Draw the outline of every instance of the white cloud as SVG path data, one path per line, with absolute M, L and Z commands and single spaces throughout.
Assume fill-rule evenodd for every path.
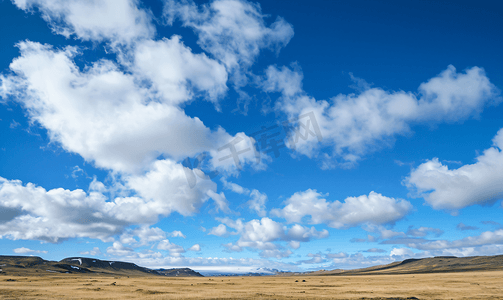
M 100 256 L 103 254 L 100 250 L 99 247 L 93 247 L 93 250 L 89 251 L 78 252 L 82 255 Z
M 287 257 L 292 253 L 288 250 L 283 250 L 283 246 L 279 245 L 278 242 L 287 242 L 291 248 L 296 249 L 300 247 L 300 242 L 307 242 L 314 238 L 319 239 L 325 238 L 329 235 L 327 230 L 318 231 L 313 227 L 309 228 L 296 224 L 289 228 L 280 223 L 276 222 L 269 218 L 265 217 L 259 220 L 255 219 L 244 223 L 241 219 L 236 220 L 232 220 L 228 218 L 216 219 L 222 222 L 222 232 L 227 234 L 226 226 L 236 230 L 233 234 L 239 234 L 240 237 L 236 243 L 229 243 L 224 246 L 230 251 L 242 251 L 243 248 L 248 248 L 261 250 L 260 257 Z M 214 227 L 215 230 L 220 228 Z
M 188 247 L 188 251 L 192 251 L 199 252 L 201 251 L 201 248 L 199 244 L 195 244 L 189 248 Z
M 410 133 L 410 125 L 422 123 L 433 124 L 443 122 L 459 122 L 473 116 L 477 117 L 484 107 L 501 102 L 500 92 L 487 78 L 483 69 L 476 67 L 468 69 L 463 73 L 457 73 L 454 67 L 450 66 L 438 75 L 419 86 L 418 93 L 399 91 L 386 91 L 380 88 L 368 88 L 357 94 L 338 95 L 329 101 L 319 101 L 309 96 L 302 90 L 300 70 L 280 69 L 271 65 L 267 70 L 263 86 L 265 91 L 277 91 L 282 93 L 281 99 L 276 105 L 276 109 L 283 111 L 290 117 L 294 118 L 312 112 L 320 129 L 322 141 L 312 138 L 301 140 L 294 144 L 290 143 L 290 147 L 309 157 L 319 156 L 325 147 L 332 149 L 327 153 L 322 153 L 324 168 L 331 168 L 336 166 L 351 167 L 366 154 L 391 143 L 396 136 Z
M 267 195 L 255 189 L 251 191 L 250 190 L 232 182 L 227 181 L 226 178 L 222 177 L 221 180 L 225 189 L 227 189 L 239 194 L 248 195 L 252 198 L 247 202 L 247 204 L 249 209 L 256 212 L 259 217 L 265 217 L 267 213 L 265 204 L 267 201 Z
M 219 224 L 219 225 L 211 229 L 208 235 L 213 235 L 223 237 L 221 236 L 225 236 L 229 234 L 227 230 L 227 227 L 223 224 Z
M 227 73 L 225 67 L 214 60 L 209 58 L 204 54 L 192 54 L 191 49 L 183 45 L 180 37 L 175 35 L 168 39 L 165 38 L 157 41 L 149 40 L 138 44 L 134 50 L 134 56 L 131 68 L 133 69 L 134 74 L 140 78 L 150 80 L 153 84 L 153 88 L 161 100 L 166 103 L 172 105 L 177 105 L 190 100 L 194 98 L 198 93 L 203 92 L 205 96 L 216 104 L 219 97 L 223 96 L 227 89 Z
M 157 247 L 157 249 L 162 250 L 167 250 L 171 256 L 180 256 L 181 254 L 186 252 L 183 247 L 169 242 L 170 241 L 166 239 L 161 241 L 160 241 Z
M 81 190 L 73 190 L 55 189 L 47 191 L 30 183 L 25 186 L 19 181 L 0 178 L 0 206 L 18 210 L 18 214 L 11 215 L 11 219 L 4 220 L 0 225 L 0 236 L 12 239 L 36 239 L 51 242 L 57 242 L 62 239 L 74 237 L 85 237 L 96 238 L 109 241 L 113 235 L 120 233 L 129 222 L 117 216 L 121 212 L 123 207 L 118 202 L 106 202 L 106 197 L 100 193 L 92 192 L 88 194 Z
M 186 171 L 185 167 L 170 160 L 157 160 L 153 165 L 147 174 L 135 176 L 131 175 L 124 178 L 129 188 L 136 191 L 145 201 L 145 205 L 137 209 L 146 215 L 168 215 L 174 211 L 178 212 L 184 216 L 191 215 L 197 211 L 203 203 L 209 199 L 210 193 L 216 191 L 216 184 L 209 180 L 200 180 L 195 187 L 190 187 L 187 182 Z
M 148 166 L 160 153 L 176 159 L 180 159 L 213 149 L 215 155 L 221 154 L 215 150 L 233 138 L 222 129 L 212 132 L 197 118 L 190 118 L 179 108 L 163 102 L 154 101 L 151 90 L 138 84 L 134 76 L 120 71 L 118 66 L 111 61 L 101 60 L 83 71 L 79 70 L 71 58 L 78 53 L 74 47 L 68 47 L 63 50 L 54 50 L 49 46 L 31 42 L 22 42 L 18 44 L 22 55 L 15 59 L 9 67 L 18 75 L 2 78 L 9 82 L 10 90 L 3 92 L 12 95 L 27 109 L 31 121 L 38 123 L 48 130 L 51 141 L 58 143 L 67 151 L 79 154 L 88 161 L 94 161 L 97 166 L 121 172 L 137 172 Z M 249 151 L 248 160 L 253 162 L 253 151 Z
M 262 88 L 267 92 L 280 92 L 286 97 L 292 97 L 302 92 L 302 85 L 303 75 L 300 68 L 298 64 L 292 64 L 293 70 L 283 65 L 280 70 L 275 66 L 269 66 L 266 70 L 266 77 L 262 84 Z
M 214 201 L 216 205 L 217 211 L 220 210 L 225 213 L 230 213 L 231 211 L 229 207 L 229 203 L 226 198 L 223 192 L 222 192 L 219 194 L 216 193 L 211 190 L 210 189 L 207 193 L 210 198 Z
M 260 5 L 243 0 L 219 0 L 213 1 L 209 4 L 198 7 L 193 1 L 181 1 L 165 0 L 165 6 L 164 13 L 168 23 L 172 24 L 175 19 L 181 19 L 183 26 L 192 28 L 198 36 L 198 44 L 206 51 L 225 64 L 227 68 L 233 75 L 232 79 L 238 87 L 246 85 L 246 74 L 248 67 L 252 65 L 262 49 L 267 48 L 277 51 L 288 43 L 293 36 L 293 27 L 279 16 L 270 26 L 265 25 L 264 16 L 261 11 Z
M 210 161 L 212 166 L 217 169 L 220 174 L 221 175 L 226 177 L 232 175 L 237 176 L 242 169 L 244 165 L 250 165 L 255 170 L 263 170 L 267 168 L 266 162 L 271 160 L 270 156 L 262 153 L 258 161 L 255 155 L 255 141 L 242 132 L 239 132 L 233 137 L 226 135 L 227 136 L 218 143 L 219 148 L 209 150 L 211 157 Z
M 301 222 L 304 216 L 310 216 L 309 224 L 326 224 L 331 227 L 338 228 L 344 228 L 361 225 L 367 223 L 378 225 L 393 223 L 403 218 L 412 209 L 412 205 L 408 201 L 386 197 L 378 193 L 372 192 L 368 195 L 364 195 L 357 197 L 349 197 L 345 199 L 344 204 L 339 201 L 327 202 L 323 195 L 314 190 L 310 189 L 304 192 L 298 192 L 286 200 L 284 209 L 273 209 L 270 214 L 284 218 L 289 222 Z
M 319 239 L 326 238 L 329 236 L 328 230 L 324 229 L 322 231 L 318 231 L 313 227 L 309 228 L 302 226 L 298 224 L 294 224 L 291 228 L 288 229 L 287 238 L 289 240 L 299 241 L 302 242 L 306 242 L 313 238 Z
M 296 249 L 300 248 L 300 242 L 298 241 L 290 241 L 288 244 L 288 246 L 292 248 L 292 249 Z
M 25 247 L 23 247 L 19 248 L 13 249 L 13 252 L 17 254 L 37 254 L 44 253 L 44 254 L 48 253 L 47 251 L 35 250 L 30 249 Z
M 139 246 L 163 239 L 167 236 L 184 237 L 181 232 L 175 231 L 167 234 L 159 228 L 153 228 L 146 226 L 157 222 L 159 216 L 168 214 L 173 211 L 184 213 L 195 212 L 197 201 L 191 206 L 188 192 L 180 191 L 181 196 L 173 193 L 169 199 L 144 199 L 136 197 L 120 197 L 110 200 L 103 193 L 92 191 L 87 193 L 82 190 L 75 190 L 53 189 L 48 191 L 31 183 L 24 185 L 19 180 L 8 180 L 0 177 L 0 206 L 2 210 L 0 217 L 0 237 L 15 239 L 33 239 L 51 242 L 58 242 L 63 239 L 79 237 L 95 238 L 105 241 L 113 241 L 113 236 L 120 234 L 122 243 Z M 135 229 L 124 230 L 129 226 L 138 224 L 142 225 Z M 139 241 L 134 238 L 139 236 Z
M 393 248 L 390 254 L 390 256 L 397 256 L 401 257 L 405 256 L 409 257 L 415 254 L 409 249 L 405 248 Z
M 117 3 L 114 7 L 112 1 L 96 2 L 16 1 L 18 7 L 27 10 L 38 6 L 45 18 L 59 33 L 74 34 L 80 39 L 98 41 L 109 38 L 112 42 L 129 43 L 130 47 L 121 48 L 118 54 L 120 64 L 103 59 L 81 68 L 75 64 L 74 57 L 80 53 L 78 48 L 69 46 L 59 50 L 47 45 L 27 41 L 17 44 L 22 54 L 9 65 L 13 73 L 1 77 L 0 95 L 6 100 L 17 100 L 26 110 L 31 123 L 45 128 L 51 141 L 69 152 L 78 154 L 96 166 L 111 171 L 114 187 L 108 187 L 94 179 L 88 192 L 57 189 L 48 191 L 30 184 L 23 188 L 20 182 L 1 179 L 2 192 L 14 186 L 16 191 L 1 198 L 0 235 L 15 239 L 39 239 L 53 242 L 72 237 L 87 237 L 110 240 L 131 224 L 150 225 L 156 222 L 159 216 L 166 216 L 175 211 L 183 215 L 192 215 L 213 195 L 221 195 L 220 200 L 225 199 L 222 193 L 216 194 L 216 185 L 199 169 L 190 170 L 176 161 L 205 152 L 211 153 L 210 168 L 217 169 L 222 173 L 236 173 L 240 166 L 253 163 L 255 169 L 266 168 L 262 162 L 256 164 L 252 141 L 241 132 L 232 137 L 221 128 L 211 131 L 196 117 L 188 117 L 178 105 L 202 95 L 215 103 L 226 91 L 227 74 L 224 66 L 203 54 L 195 54 L 176 37 L 152 42 L 148 12 L 137 9 L 135 1 Z M 227 154 L 219 151 L 219 147 L 237 138 L 245 140 L 236 146 L 250 149 L 247 153 L 239 155 L 237 162 L 233 159 L 220 161 L 221 156 Z M 104 18 L 112 7 L 122 12 L 124 19 Z M 32 194 L 41 199 L 36 209 L 31 201 L 22 202 L 26 194 Z M 83 209 L 85 222 L 75 221 L 73 209 Z M 103 195 L 107 192 L 124 196 L 109 200 Z M 217 202 L 222 210 L 227 211 L 226 201 Z M 59 206 L 56 210 L 50 199 L 56 199 Z M 131 41 L 141 37 L 144 42 L 136 44 Z M 122 238 L 134 243 L 134 236 Z M 82 20 L 83 12 L 88 20 Z M 157 160 L 162 155 L 165 159 Z
M 126 247 L 119 242 L 113 242 L 112 246 L 108 247 L 106 251 L 109 254 L 115 256 L 124 256 L 129 255 L 135 253 L 133 249 L 131 248 Z
M 263 193 L 261 193 L 257 190 L 255 189 L 250 193 L 251 199 L 247 203 L 250 210 L 252 210 L 256 212 L 259 217 L 265 217 L 266 215 L 266 209 L 265 204 L 267 200 L 267 195 Z
M 477 204 L 482 205 L 487 204 L 491 204 L 503 197 L 503 171 L 503 129 L 501 129 L 493 140 L 494 146 L 484 151 L 484 153 L 476 158 L 477 162 L 473 164 L 461 166 L 457 169 L 450 170 L 448 166 L 444 165 L 436 158 L 429 160 L 413 170 L 404 182 L 409 189 L 413 190 L 416 195 L 425 199 L 425 201 L 435 209 L 457 210 L 468 206 Z
M 284 233 L 283 225 L 272 220 L 268 218 L 263 218 L 260 220 L 252 220 L 244 224 L 240 239 L 241 243 L 237 244 L 245 244 L 249 243 L 254 245 L 256 245 L 252 247 L 261 248 L 263 244 L 268 248 L 268 243 L 276 240 L 280 238 Z
M 239 246 L 232 243 L 229 243 L 221 245 L 225 247 L 227 252 L 239 252 L 243 251 L 243 248 Z
M 383 239 L 388 239 L 396 237 L 402 237 L 400 238 L 406 237 L 406 234 L 402 232 L 398 232 L 387 228 L 384 226 L 367 223 L 362 226 L 363 231 L 364 230 L 370 233 L 378 234 L 377 236 L 375 235 L 368 234 L 366 238 L 362 239 L 363 238 L 353 238 L 349 241 L 351 242 L 376 242 Z
M 179 237 L 186 238 L 186 236 L 180 231 L 176 230 L 174 231 L 166 234 L 169 236 L 172 237 Z
M 320 253 L 315 254 L 311 253 L 308 253 L 307 257 L 311 257 L 311 259 L 305 260 L 297 261 L 297 264 L 319 264 L 323 263 L 327 261 L 327 259 L 323 257 L 324 256 Z
M 232 191 L 239 194 L 244 194 L 248 195 L 250 192 L 250 190 L 243 187 L 237 184 L 232 182 L 228 182 L 225 177 L 221 177 L 221 179 L 220 179 L 223 184 L 224 188 Z
M 140 246 L 144 246 L 154 242 L 162 240 L 166 238 L 166 233 L 161 229 L 157 227 L 142 226 L 140 227 L 126 230 L 120 237 L 121 244 L 129 244 L 136 247 Z M 139 237 L 139 242 L 133 237 Z
M 152 19 L 151 13 L 138 8 L 138 0 L 111 0 L 89 1 L 67 0 L 13 0 L 14 4 L 26 11 L 36 7 L 42 12 L 42 17 L 47 21 L 54 32 L 69 37 L 73 35 L 83 40 L 101 41 L 106 40 L 111 40 L 112 42 L 129 43 L 136 39 L 153 37 L 156 31 L 151 21 Z

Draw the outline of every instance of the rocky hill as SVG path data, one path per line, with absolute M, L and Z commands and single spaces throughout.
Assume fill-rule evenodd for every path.
M 348 270 L 344 270 L 318 271 L 309 273 L 309 275 L 367 275 L 390 274 L 405 274 L 428 273 L 462 272 L 473 271 L 486 271 L 503 270 L 503 254 L 496 256 L 485 256 L 463 257 L 446 256 L 417 259 L 407 259 L 400 262 L 396 262 L 386 265 L 376 266 L 362 269 Z
M 174 269 L 157 269 L 156 271 L 161 274 L 165 276 L 174 277 L 204 277 L 203 275 L 189 268 L 176 268 Z
M 66 258 L 58 262 L 45 260 L 39 257 L 33 256 L 0 256 L 0 275 L 42 275 L 51 273 L 76 274 L 91 273 L 99 275 L 130 276 L 149 276 L 147 275 L 180 277 L 187 276 L 202 276 L 202 275 L 188 268 L 173 269 L 160 271 L 138 266 L 133 263 L 117 261 L 107 261 L 93 258 L 77 257 L 72 257 Z

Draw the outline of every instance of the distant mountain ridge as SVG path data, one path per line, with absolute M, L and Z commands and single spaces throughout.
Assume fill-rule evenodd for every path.
M 201 274 L 189 268 L 161 269 L 151 269 L 139 266 L 133 263 L 117 261 L 107 261 L 93 258 L 79 257 L 70 257 L 59 261 L 50 261 L 34 256 L 0 256 L 0 275 L 17 275 L 21 276 L 34 275 L 41 275 L 53 273 L 85 274 L 90 273 L 98 275 L 123 276 L 142 276 L 195 277 L 204 277 Z M 306 275 L 316 275 L 325 276 L 334 275 L 338 276 L 365 275 L 406 274 L 434 273 L 503 270 L 503 255 L 485 256 L 464 257 L 444 256 L 416 259 L 408 259 L 383 265 L 359 269 L 347 270 L 338 269 L 334 270 L 323 270 L 311 272 L 288 272 L 271 269 L 261 268 L 245 274 L 238 274 L 222 272 L 214 272 L 208 275 L 231 276 L 253 276 L 274 275 L 283 276 Z
M 184 268 L 165 270 L 155 270 L 139 266 L 133 263 L 118 261 L 107 261 L 94 258 L 78 257 L 72 257 L 66 258 L 58 262 L 45 260 L 39 257 L 33 256 L 4 256 L 0 255 L 0 275 L 4 274 L 22 274 L 31 273 L 35 274 L 57 273 L 69 273 L 73 274 L 82 273 L 93 273 L 97 274 L 125 276 L 132 275 L 151 275 L 175 277 L 186 277 L 191 276 L 202 277 L 202 275 L 188 268 Z

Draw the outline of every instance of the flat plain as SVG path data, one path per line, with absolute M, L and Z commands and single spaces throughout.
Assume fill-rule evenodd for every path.
M 503 299 L 503 271 L 478 271 L 472 272 L 384 275 L 333 276 L 273 276 L 251 277 L 184 277 L 140 276 L 115 276 L 80 274 L 67 274 L 16 276 L 8 275 L 0 276 L 0 299 L 368 299 Z

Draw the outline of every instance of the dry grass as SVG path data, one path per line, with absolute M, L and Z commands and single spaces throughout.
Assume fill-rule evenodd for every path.
M 66 274 L 39 276 L 0 276 L 0 299 L 201 299 L 372 299 L 503 299 L 503 271 L 448 273 L 432 274 L 343 276 L 238 277 L 172 278 L 153 276 L 122 277 Z

